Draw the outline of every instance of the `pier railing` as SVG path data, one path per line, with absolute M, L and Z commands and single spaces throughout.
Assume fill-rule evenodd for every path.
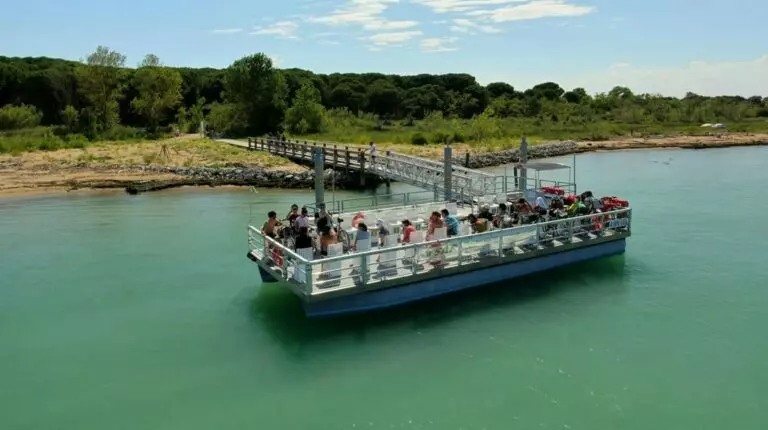
M 571 248 L 628 237 L 631 232 L 631 208 L 626 208 L 604 213 L 587 215 L 531 224 L 474 234 L 469 234 L 467 225 L 463 225 L 459 236 L 402 245 L 397 245 L 315 260 L 311 251 L 294 251 L 284 246 L 278 241 L 266 236 L 257 227 L 249 226 L 249 244 L 251 253 L 263 263 L 269 266 L 275 276 L 288 282 L 296 293 L 306 296 L 322 296 L 352 289 L 366 289 L 391 286 L 393 281 L 402 282 L 437 276 L 445 271 L 458 270 L 467 265 L 478 266 L 497 264 L 501 260 L 523 259 L 554 252 L 560 247 Z

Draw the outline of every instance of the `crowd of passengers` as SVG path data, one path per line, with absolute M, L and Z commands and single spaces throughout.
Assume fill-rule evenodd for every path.
M 549 198 L 538 196 L 532 206 L 526 199 L 521 198 L 515 202 L 501 203 L 493 211 L 489 205 L 483 205 L 478 212 L 469 214 L 464 220 L 469 221 L 471 233 L 482 233 L 488 231 L 491 225 L 495 228 L 507 228 L 549 220 L 601 212 L 600 199 L 594 199 L 591 192 L 586 192 L 581 195 Z M 264 234 L 276 240 L 290 236 L 294 238 L 293 249 L 318 248 L 322 256 L 326 256 L 330 245 L 339 243 L 341 218 L 335 224 L 331 213 L 321 204 L 310 222 L 308 209 L 294 204 L 286 216 L 281 221 L 275 211 L 269 211 L 267 220 L 261 228 Z M 436 230 L 445 227 L 448 237 L 459 235 L 461 220 L 446 209 L 432 212 L 427 222 L 426 241 L 434 240 Z M 358 241 L 372 239 L 367 223 L 363 222 L 364 216 L 361 211 L 352 217 L 351 226 L 356 229 L 350 248 L 355 251 Z M 402 235 L 397 238 L 401 244 L 411 243 L 411 236 L 417 229 L 411 220 L 405 219 L 401 221 Z M 373 243 L 383 245 L 386 236 L 392 234 L 383 219 L 377 219 L 375 223 L 376 236 Z M 317 247 L 312 232 L 317 239 Z

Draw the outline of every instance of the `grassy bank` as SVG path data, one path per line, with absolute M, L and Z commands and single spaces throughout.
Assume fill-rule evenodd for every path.
M 371 115 L 353 115 L 342 112 L 328 112 L 322 133 L 295 137 L 307 139 L 365 145 L 372 141 L 380 146 L 404 149 L 411 153 L 427 152 L 432 153 L 432 149 L 418 149 L 450 142 L 456 146 L 482 152 L 495 151 L 518 147 L 521 137 L 525 134 L 529 143 L 534 144 L 548 141 L 567 140 L 582 140 L 596 142 L 633 137 L 638 138 L 664 136 L 704 136 L 723 131 L 702 127 L 698 124 L 684 124 L 646 123 L 633 124 L 603 121 L 588 123 L 573 121 L 559 121 L 532 119 L 481 117 L 470 120 L 450 119 L 438 114 L 429 115 L 424 121 L 382 121 Z M 728 132 L 744 132 L 761 133 L 768 132 L 768 122 L 764 118 L 737 123 L 728 124 Z
M 260 152 L 252 151 L 196 137 L 192 134 L 180 137 L 147 141 L 110 141 L 90 142 L 86 140 L 74 147 L 49 150 L 26 151 L 22 153 L 11 153 L 0 156 L 0 161 L 14 160 L 25 166 L 42 165 L 64 167 L 95 167 L 118 166 L 159 165 L 194 167 L 218 167 L 233 165 L 255 166 L 269 168 L 292 165 L 287 159 Z M 0 143 L 5 141 L 0 137 Z

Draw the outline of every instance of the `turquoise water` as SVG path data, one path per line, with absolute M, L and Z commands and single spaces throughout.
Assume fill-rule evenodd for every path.
M 305 320 L 294 298 L 277 286 L 262 287 L 255 266 L 246 259 L 246 229 L 251 203 L 259 214 L 273 208 L 283 211 L 294 201 L 312 200 L 312 193 L 292 191 L 250 193 L 245 190 L 183 190 L 135 196 L 67 194 L 53 197 L 0 199 L 0 429 L 202 429 L 223 428 L 328 429 L 360 428 L 457 429 L 763 429 L 768 421 L 768 335 L 768 276 L 765 270 L 765 222 L 768 209 L 762 184 L 768 183 L 768 148 L 695 151 L 646 151 L 582 155 L 578 159 L 579 188 L 627 197 L 633 205 L 633 233 L 625 255 L 377 314 L 322 321 Z

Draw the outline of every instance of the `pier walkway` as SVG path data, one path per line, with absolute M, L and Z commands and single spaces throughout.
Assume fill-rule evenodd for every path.
M 374 157 L 365 149 L 346 146 L 338 143 L 260 138 L 250 138 L 246 141 L 229 139 L 218 139 L 220 142 L 266 152 L 304 163 L 314 163 L 316 154 L 322 154 L 323 165 L 338 170 L 361 172 L 361 176 L 368 174 L 416 186 L 428 190 L 444 190 L 449 199 L 465 200 L 473 197 L 497 194 L 507 187 L 497 176 L 486 172 L 466 168 L 452 163 L 448 163 L 387 151 L 379 153 Z M 452 160 L 452 155 L 448 146 L 445 153 L 447 159 Z

